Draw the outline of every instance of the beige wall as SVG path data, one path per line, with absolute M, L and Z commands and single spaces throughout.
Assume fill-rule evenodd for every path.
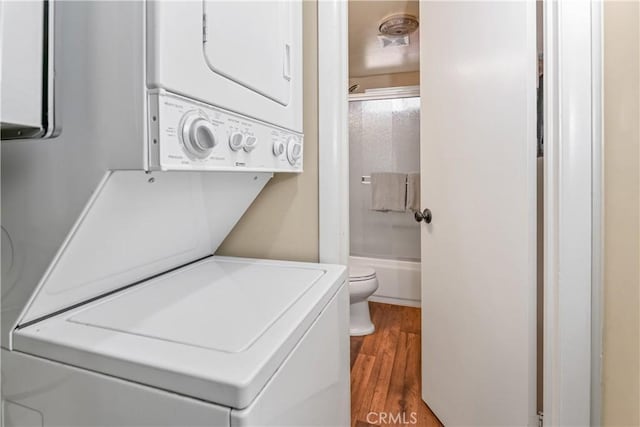
M 604 112 L 605 198 L 605 257 L 603 367 L 603 424 L 613 426 L 640 426 L 640 197 L 640 154 L 639 150 L 640 92 L 640 34 L 639 30 L 640 12 L 639 2 L 607 1 L 605 5 L 604 40 Z
M 218 249 L 217 254 L 224 255 L 307 261 L 318 261 L 318 175 L 317 70 L 317 3 L 313 1 L 305 1 L 303 6 L 304 22 L 304 70 L 304 161 L 302 174 L 278 174 L 270 181 L 227 238 Z
M 419 71 L 411 72 L 387 74 L 367 76 L 357 77 L 349 77 L 349 86 L 357 83 L 361 86 L 354 93 L 359 93 L 363 92 L 367 89 L 419 85 L 420 77 Z

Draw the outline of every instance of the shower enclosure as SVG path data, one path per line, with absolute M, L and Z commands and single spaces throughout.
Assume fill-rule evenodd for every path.
M 420 225 L 414 220 L 412 211 L 400 212 L 380 212 L 371 209 L 371 190 L 370 177 L 373 172 L 385 172 L 411 173 L 420 171 L 420 101 L 418 88 L 411 88 L 367 91 L 363 94 L 350 95 L 349 111 L 350 181 L 350 265 L 365 265 L 373 267 L 377 273 L 380 287 L 372 299 L 416 306 L 420 300 Z

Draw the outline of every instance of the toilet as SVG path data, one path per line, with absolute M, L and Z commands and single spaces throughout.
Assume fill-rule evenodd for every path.
M 351 266 L 349 270 L 350 317 L 350 336 L 359 336 L 371 334 L 376 330 L 371 320 L 368 302 L 368 298 L 378 289 L 378 282 L 375 270 L 370 267 L 359 267 Z

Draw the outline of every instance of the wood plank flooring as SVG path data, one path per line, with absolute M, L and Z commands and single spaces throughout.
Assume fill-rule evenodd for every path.
M 420 361 L 421 343 L 421 333 L 420 308 L 415 308 L 370 302 L 372 320 L 376 327 L 376 333 L 363 337 L 351 337 L 351 427 L 392 426 L 438 426 L 442 425 L 421 398 L 421 365 Z

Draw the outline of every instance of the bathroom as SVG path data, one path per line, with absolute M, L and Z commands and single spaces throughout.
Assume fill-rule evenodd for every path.
M 372 2 L 350 1 L 349 6 L 349 96 L 348 116 L 349 152 L 349 259 L 351 295 L 351 343 L 352 423 L 375 421 L 373 414 L 390 413 L 416 418 L 418 425 L 439 425 L 440 420 L 420 398 L 426 396 L 417 380 L 425 362 L 421 358 L 424 319 L 421 311 L 432 302 L 422 300 L 423 288 L 433 293 L 429 277 L 423 275 L 421 255 L 425 250 L 420 239 L 430 236 L 421 232 L 423 226 L 429 227 L 432 216 L 427 203 L 421 203 L 421 107 L 429 93 L 421 92 L 420 3 L 416 1 L 396 2 Z M 542 83 L 543 55 L 542 32 L 542 2 L 537 2 L 536 19 L 538 70 L 536 85 L 538 91 L 538 136 L 531 146 L 537 145 L 537 198 L 535 205 L 537 224 L 537 331 L 537 411 L 542 413 L 542 258 L 543 209 L 542 178 Z M 430 325 L 444 319 L 432 317 Z M 429 78 L 429 73 L 423 69 L 423 78 Z M 431 384 L 426 380 L 421 386 L 427 387 Z
M 349 98 L 348 115 L 349 137 L 349 264 L 351 295 L 351 343 L 352 423 L 385 424 L 385 415 L 401 416 L 418 425 L 439 425 L 437 418 L 421 401 L 418 380 L 420 373 L 420 300 L 421 292 L 420 241 L 421 227 L 413 215 L 420 214 L 420 83 L 419 2 L 366 2 L 350 1 L 349 6 Z

